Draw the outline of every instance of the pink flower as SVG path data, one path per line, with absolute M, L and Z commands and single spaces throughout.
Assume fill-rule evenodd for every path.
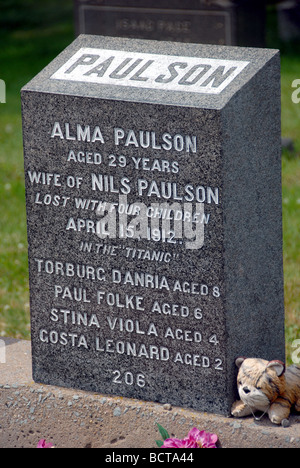
M 204 431 L 199 431 L 195 428 L 190 432 L 195 431 L 198 433 L 193 435 L 196 437 L 199 445 L 199 448 L 217 448 L 216 443 L 217 445 L 218 440 L 218 436 L 216 434 L 212 434 Z
M 161 448 L 199 448 L 198 444 L 194 441 L 187 438 L 182 440 L 174 438 L 170 438 L 165 440 L 164 443 Z
M 188 434 L 187 438 L 181 440 L 175 438 L 171 439 L 166 439 L 163 444 L 162 448 L 217 448 L 216 444 L 218 440 L 218 436 L 216 434 L 212 434 L 204 431 L 200 431 L 196 428 L 193 428 Z
M 46 443 L 46 440 L 42 439 L 38 442 L 37 448 L 44 448 L 42 449 L 54 448 L 53 444 L 49 443 Z

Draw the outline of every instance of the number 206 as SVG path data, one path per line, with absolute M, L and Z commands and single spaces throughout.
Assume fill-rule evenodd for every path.
M 146 385 L 145 377 L 142 373 L 138 373 L 136 376 L 132 373 L 130 372 L 126 372 L 123 374 L 118 370 L 116 370 L 112 373 L 114 377 L 113 379 L 113 383 L 117 384 L 121 384 L 125 383 L 126 385 L 131 386 L 135 384 L 142 388 Z

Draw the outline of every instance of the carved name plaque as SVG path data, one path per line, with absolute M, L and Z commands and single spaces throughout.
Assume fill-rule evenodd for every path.
M 239 355 L 284 359 L 284 330 L 281 217 L 280 146 L 280 71 L 278 51 L 180 44 L 88 36 L 81 36 L 22 90 L 22 101 L 29 254 L 33 365 L 33 378 L 38 382 L 154 401 L 229 415 L 235 387 L 235 358 Z

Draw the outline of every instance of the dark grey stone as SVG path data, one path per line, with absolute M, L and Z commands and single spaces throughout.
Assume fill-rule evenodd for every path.
M 122 37 L 169 41 L 173 41 L 223 45 L 235 45 L 257 47 L 263 47 L 265 43 L 265 2 L 260 0 L 187 0 L 183 2 L 179 0 L 161 0 L 157 1 L 149 0 L 74 0 L 75 26 L 77 35 L 82 34 L 95 34 Z
M 235 360 L 239 355 L 284 360 L 284 324 L 281 204 L 280 64 L 278 51 L 123 39 L 94 36 L 81 36 L 22 90 L 22 102 L 28 227 L 33 359 L 33 377 L 37 382 L 155 401 L 228 415 L 235 396 Z

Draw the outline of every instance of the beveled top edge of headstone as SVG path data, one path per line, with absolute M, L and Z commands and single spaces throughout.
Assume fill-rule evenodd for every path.
M 186 107 L 190 107 L 214 109 L 222 109 L 236 93 L 247 83 L 270 61 L 280 54 L 279 50 L 197 44 L 108 37 L 104 36 L 81 35 L 60 54 L 22 89 L 22 92 L 37 92 L 112 100 Z M 73 80 L 65 79 L 65 74 L 61 71 L 66 64 L 71 64 L 75 54 L 82 53 L 91 49 L 102 50 L 106 59 L 111 52 L 120 51 L 115 54 L 125 58 L 128 51 L 136 59 L 141 56 L 145 63 L 155 62 L 156 57 L 166 61 L 165 74 L 168 70 L 168 64 L 186 60 L 189 69 L 201 62 L 207 63 L 224 64 L 238 64 L 236 75 L 218 94 L 214 94 L 195 91 L 189 92 L 187 87 L 173 86 L 173 83 L 159 87 L 153 78 L 150 84 L 142 81 L 128 84 L 117 85 L 110 82 L 102 83 Z M 152 89 L 153 82 L 157 89 Z M 92 80 L 97 75 L 93 74 Z M 179 66 L 176 71 L 180 70 Z M 145 74 L 149 71 L 145 70 Z M 195 77 L 195 73 L 191 78 Z

